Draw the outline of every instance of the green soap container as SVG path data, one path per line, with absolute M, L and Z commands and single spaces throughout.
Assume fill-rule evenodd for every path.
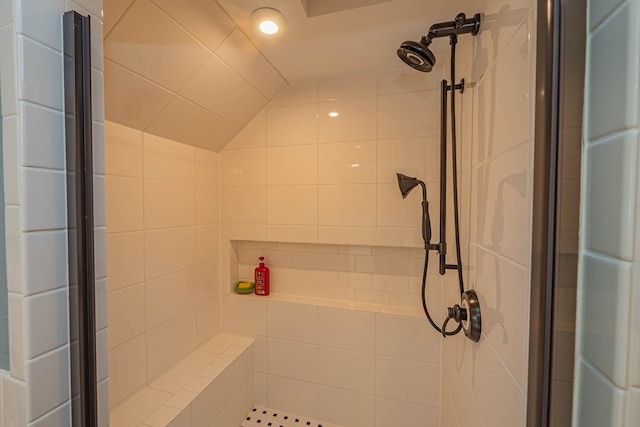
M 235 286 L 235 292 L 239 294 L 246 294 L 253 293 L 254 291 L 255 285 L 253 282 L 245 281 L 238 281 Z M 241 282 L 242 283 L 248 283 L 251 285 L 247 287 L 240 287 Z

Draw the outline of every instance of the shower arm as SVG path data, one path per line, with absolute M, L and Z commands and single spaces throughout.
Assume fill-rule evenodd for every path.
M 428 29 L 427 38 L 430 41 L 435 38 L 471 33 L 473 35 L 477 35 L 479 30 L 481 17 L 480 14 L 476 14 L 471 18 L 467 19 L 465 13 L 459 13 L 453 21 L 451 21 L 434 24 Z

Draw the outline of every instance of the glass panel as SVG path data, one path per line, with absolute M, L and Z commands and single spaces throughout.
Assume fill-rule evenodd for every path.
M 563 427 L 571 425 L 574 364 L 577 276 L 578 266 L 578 240 L 579 220 L 582 123 L 586 30 L 586 0 L 561 0 L 560 79 L 560 111 L 559 124 L 557 225 L 555 271 L 553 343 L 550 407 L 550 427 Z

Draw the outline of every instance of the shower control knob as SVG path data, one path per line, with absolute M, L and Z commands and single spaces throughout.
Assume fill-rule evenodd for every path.
M 479 341 L 481 334 L 481 327 L 480 308 L 478 298 L 474 290 L 468 290 L 461 295 L 461 305 L 457 304 L 447 309 L 447 316 L 441 328 L 441 333 L 445 339 L 447 336 L 446 328 L 449 320 L 454 320 L 458 323 L 460 323 L 465 334 L 468 338 L 475 342 Z
M 461 305 L 461 310 L 465 310 L 466 318 L 461 320 L 462 328 L 466 336 L 474 342 L 478 342 L 481 335 L 481 314 L 479 301 L 476 292 L 473 290 L 468 290 L 462 294 Z

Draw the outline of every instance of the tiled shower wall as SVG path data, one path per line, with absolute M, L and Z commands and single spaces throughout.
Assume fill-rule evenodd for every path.
M 245 128 L 221 153 L 221 223 L 228 239 L 407 247 L 421 247 L 421 195 L 418 188 L 403 201 L 397 186 L 396 171 L 427 181 L 433 224 L 438 222 L 439 136 L 439 85 L 446 69 L 441 68 L 427 74 L 402 68 L 392 70 L 293 83 Z
M 107 121 L 106 126 L 106 192 L 109 331 L 110 403 L 112 407 L 148 383 L 217 332 L 220 327 L 219 293 L 218 154 L 152 135 Z
M 98 349 L 106 348 L 106 288 L 105 249 L 102 68 L 101 13 L 101 0 L 88 0 L 45 2 L 26 0 L 0 0 L 0 75 L 2 90 L 5 208 L 10 337 L 10 371 L 2 374 L 2 399 L 4 408 L 0 425 L 71 425 L 68 314 L 65 158 L 63 126 L 62 30 L 61 17 L 64 11 L 74 9 L 83 14 L 91 14 L 93 27 L 92 64 L 93 118 L 96 228 L 95 232 L 96 256 Z M 99 418 L 101 427 L 108 425 L 107 377 L 106 356 L 105 352 L 98 355 L 98 374 Z
M 591 1 L 587 10 L 587 58 L 585 94 L 584 148 L 581 201 L 581 228 L 577 342 L 576 347 L 576 379 L 574 401 L 574 425 L 589 427 L 602 425 L 635 426 L 640 425 L 640 370 L 637 362 L 640 356 L 640 319 L 636 305 L 640 297 L 639 263 L 640 237 L 637 227 L 640 222 L 638 203 L 638 148 L 640 123 L 638 105 L 638 85 L 640 74 L 636 52 L 640 49 L 639 37 L 640 1 Z
M 535 18 L 531 8 L 536 2 L 514 1 L 505 8 L 503 2 L 480 0 L 477 12 L 484 13 L 480 34 L 474 40 L 473 82 L 473 135 L 462 139 L 463 149 L 466 143 L 469 156 L 463 159 L 462 184 L 463 259 L 467 260 L 466 285 L 476 289 L 481 303 L 483 334 L 478 344 L 461 337 L 444 340 L 442 358 L 442 427 L 472 425 L 498 427 L 521 426 L 525 425 L 527 380 L 531 220 L 531 194 L 535 45 Z M 456 297 L 454 288 L 444 286 L 443 296 L 448 302 Z
M 256 341 L 256 404 L 267 406 L 350 427 L 391 427 L 415 425 L 430 427 L 439 427 L 440 387 L 440 336 L 428 329 L 423 317 L 396 315 L 377 312 L 323 306 L 312 303 L 294 303 L 278 301 L 272 297 L 261 297 L 250 295 L 232 295 L 223 297 L 223 329 L 254 336 Z
M 423 259 L 421 232 L 421 196 L 419 188 L 403 200 L 397 186 L 395 172 L 416 176 L 427 182 L 433 227 L 438 223 L 439 137 L 439 85 L 447 70 L 445 66 L 425 75 L 406 68 L 292 83 L 221 152 L 221 202 L 223 310 L 222 329 L 256 336 L 256 402 L 346 425 L 392 426 L 417 422 L 437 426 L 440 418 L 440 339 L 421 314 L 419 286 Z M 264 254 L 273 270 L 273 298 L 227 295 L 236 278 L 251 278 L 259 256 Z M 432 276 L 429 294 L 435 316 L 440 313 L 440 276 Z M 460 43 L 461 62 L 469 64 L 470 44 Z M 385 349 L 392 336 L 399 337 L 391 354 Z M 449 46 L 444 42 L 433 45 L 445 57 Z M 460 119 L 468 130 L 470 115 Z

